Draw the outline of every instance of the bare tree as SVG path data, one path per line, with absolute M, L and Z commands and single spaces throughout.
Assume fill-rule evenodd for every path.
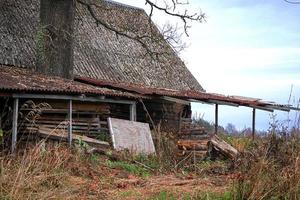
M 228 123 L 225 128 L 225 131 L 230 135 L 237 135 L 238 133 L 237 129 L 236 128 L 232 123 Z

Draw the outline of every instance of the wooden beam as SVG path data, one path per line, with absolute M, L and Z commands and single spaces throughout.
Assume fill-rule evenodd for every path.
M 288 112 L 290 112 L 291 109 L 289 107 L 285 107 L 273 105 L 268 105 L 264 107 L 269 108 L 271 109 L 283 111 Z
M 66 100 L 71 100 L 69 99 L 76 101 L 96 102 L 110 103 L 121 104 L 126 104 L 130 105 L 131 104 L 136 103 L 136 101 L 124 100 L 118 100 L 110 99 L 106 99 L 105 96 L 93 97 L 87 97 L 83 95 L 81 96 L 62 95 L 50 95 L 32 94 L 13 94 L 13 97 L 16 98 L 36 99 L 47 99 Z
M 256 127 L 255 129 L 256 123 L 256 110 L 257 109 L 253 108 L 252 119 L 252 138 L 254 141 L 255 137 L 255 131 Z
M 17 98 L 14 99 L 13 108 L 13 114 L 12 131 L 12 138 L 11 151 L 13 154 L 16 148 L 17 138 L 18 119 L 18 115 L 19 99 Z
M 136 114 L 137 116 L 136 111 L 136 103 L 132 104 L 130 106 L 130 120 L 132 121 L 136 121 Z
M 55 130 L 46 128 L 45 127 L 41 127 L 33 134 L 36 134 L 41 137 L 43 138 L 56 140 L 63 141 L 67 141 L 68 139 L 68 134 L 65 130 L 59 129 Z M 73 140 L 81 140 L 89 144 L 94 145 L 98 145 L 109 148 L 109 143 L 107 142 L 95 139 L 89 137 L 76 134 L 73 134 Z
M 73 140 L 72 135 L 72 127 L 73 129 L 72 124 L 72 100 L 69 100 L 68 115 L 69 126 L 68 127 L 68 141 L 70 146 L 72 146 L 72 138 Z
M 274 110 L 266 107 L 258 106 L 244 106 L 246 107 L 255 108 L 256 109 L 265 111 L 270 112 L 274 112 Z
M 191 102 L 204 104 L 213 105 L 215 104 L 213 103 L 208 102 L 208 100 L 201 100 L 191 99 L 187 99 Z
M 228 106 L 239 107 L 239 104 L 229 102 L 217 100 L 208 100 L 208 102 L 220 105 L 224 105 Z
M 10 97 L 13 96 L 9 93 L 0 93 L 0 97 Z
M 216 150 L 216 151 L 221 153 L 225 156 L 231 159 L 236 159 L 239 154 L 239 153 L 236 149 L 226 142 L 217 136 L 215 135 L 210 139 L 208 143 L 209 149 L 209 151 L 213 150 L 212 149 Z M 214 153 L 213 152 L 209 152 L 212 153 Z
M 219 106 L 218 104 L 215 104 L 215 134 L 219 133 L 218 132 L 218 120 Z
M 160 98 L 163 99 L 167 101 L 173 102 L 186 105 L 190 105 L 190 102 L 185 100 L 172 97 L 164 96 Z
M 296 107 L 289 107 L 290 109 L 296 111 L 300 111 L 300 108 Z

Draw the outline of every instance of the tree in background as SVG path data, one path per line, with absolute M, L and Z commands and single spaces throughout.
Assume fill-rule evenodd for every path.
M 227 134 L 232 135 L 237 135 L 238 134 L 238 130 L 236 129 L 235 125 L 231 124 L 233 123 L 228 123 L 225 128 L 225 132 L 227 132 Z

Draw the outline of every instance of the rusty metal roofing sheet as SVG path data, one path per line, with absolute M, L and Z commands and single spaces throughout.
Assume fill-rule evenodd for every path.
M 244 100 L 249 101 L 258 101 L 263 100 L 259 98 L 247 97 L 242 96 L 232 95 L 233 96 L 229 96 L 235 99 L 238 99 L 244 101 Z
M 226 101 L 234 103 L 252 103 L 256 105 L 260 105 L 262 103 L 255 101 L 251 98 L 246 99 L 246 96 L 244 99 L 240 98 L 236 98 L 232 96 L 227 96 L 220 94 L 203 92 L 195 90 L 177 90 L 161 88 L 153 88 L 142 85 L 135 84 L 119 83 L 111 82 L 104 80 L 103 81 L 86 77 L 75 77 L 75 80 L 79 81 L 84 83 L 91 84 L 98 86 L 110 87 L 110 88 L 129 91 L 133 91 L 143 95 L 152 95 L 169 96 L 188 99 L 207 100 L 215 100 Z
M 102 87 L 90 85 L 58 77 L 53 77 L 35 73 L 29 70 L 20 68 L 12 67 L 8 66 L 0 65 L 0 75 L 1 79 L 0 84 L 0 91 L 11 91 L 34 92 L 56 93 L 73 94 L 92 94 L 99 95 L 116 96 L 132 98 L 145 98 L 145 96 L 128 92 L 124 92 L 119 90 L 110 89 Z
M 85 77 L 76 77 L 75 79 L 82 82 L 99 86 L 103 86 L 112 88 L 120 90 L 133 91 L 143 95 L 156 96 L 154 95 L 163 96 L 167 96 L 190 100 L 191 99 L 209 103 L 213 102 L 219 104 L 237 106 L 245 106 L 263 110 L 273 111 L 274 110 L 288 111 L 293 110 L 300 110 L 300 109 L 289 105 L 276 104 L 276 103 L 268 101 L 264 101 L 258 98 L 247 97 L 241 96 L 228 96 L 221 94 L 204 92 L 192 90 L 174 90 L 162 88 L 154 88 L 146 87 L 141 85 L 133 84 L 117 83 L 105 81 L 102 81 Z

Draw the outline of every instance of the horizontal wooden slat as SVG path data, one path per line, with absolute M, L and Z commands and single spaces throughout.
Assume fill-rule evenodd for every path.
M 58 130 L 54 131 L 50 129 L 44 128 L 39 128 L 37 132 L 36 133 L 40 136 L 46 138 L 50 138 L 60 140 L 62 139 L 65 140 L 67 139 L 67 132 L 65 131 Z M 90 144 L 96 145 L 100 145 L 104 146 L 109 147 L 109 143 L 91 138 L 85 136 L 81 136 L 79 135 L 73 134 L 73 139 L 78 140 L 82 140 Z
M 92 126 L 107 125 L 107 122 L 99 121 L 101 122 L 91 122 L 93 123 L 85 122 L 79 122 L 75 120 L 72 120 L 72 124 L 82 126 Z M 39 124 L 60 124 L 64 122 L 68 123 L 66 122 L 68 121 L 52 121 L 42 120 L 38 120 L 34 123 Z
M 72 130 L 74 134 L 75 133 L 89 135 L 94 135 L 96 136 L 100 134 L 108 134 L 109 132 L 109 130 L 107 129 L 100 129 L 100 131 L 96 130 L 98 131 L 91 131 L 93 130 L 88 131 L 80 130 L 74 129 L 76 130 Z M 22 132 L 23 133 L 35 133 L 38 129 L 38 127 L 23 127 L 18 130 Z M 46 127 L 44 127 L 52 130 L 56 130 L 55 129 Z M 58 130 L 66 130 L 64 129 L 56 129 Z
M 66 121 L 68 120 L 64 117 L 58 117 L 46 116 L 42 116 L 40 117 L 35 121 Z M 95 118 L 82 118 L 84 117 L 77 118 L 75 115 L 73 118 L 73 122 L 89 122 L 98 123 L 99 121 L 99 119 Z M 107 124 L 107 121 L 102 121 L 101 119 L 100 123 L 103 124 Z
M 108 130 L 108 128 L 104 127 L 94 127 L 78 126 L 74 126 L 73 124 L 73 130 L 94 131 Z M 55 129 L 67 129 L 68 127 L 68 125 L 40 125 L 28 124 L 24 124 L 24 127 L 45 127 Z
M 42 113 L 46 113 L 44 114 L 51 113 L 66 114 L 68 113 L 68 110 L 66 109 L 46 109 L 42 110 Z M 72 113 L 75 114 L 101 114 L 100 112 L 92 111 L 87 111 L 73 110 Z M 22 111 L 30 111 L 33 109 L 22 109 Z
M 210 138 L 210 136 L 208 135 L 185 135 L 181 136 L 182 139 L 195 140 L 206 140 Z
M 178 144 L 185 145 L 185 144 L 190 145 L 195 145 L 200 144 L 207 145 L 207 144 L 209 140 L 186 140 L 180 139 L 179 141 L 178 139 Z

